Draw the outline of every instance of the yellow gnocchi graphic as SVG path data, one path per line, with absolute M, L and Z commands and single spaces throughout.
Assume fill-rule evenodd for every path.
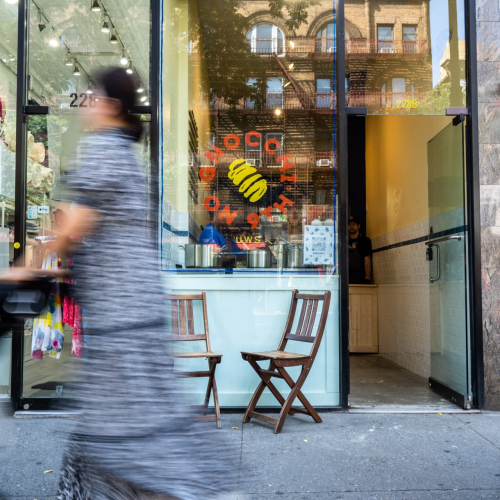
M 239 186 L 239 192 L 244 194 L 245 197 L 252 203 L 259 201 L 267 191 L 267 181 L 263 179 L 261 174 L 256 173 L 257 169 L 253 167 L 243 159 L 234 160 L 229 167 L 228 178 L 233 181 L 234 185 Z

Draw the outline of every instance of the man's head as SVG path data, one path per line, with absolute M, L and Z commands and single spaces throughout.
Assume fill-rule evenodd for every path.
M 349 216 L 348 222 L 348 226 L 349 234 L 351 238 L 356 238 L 359 234 L 359 230 L 361 226 L 359 222 L 355 216 Z

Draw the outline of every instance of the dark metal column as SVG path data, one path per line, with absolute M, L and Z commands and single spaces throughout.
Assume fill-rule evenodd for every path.
M 150 238 L 159 252 L 159 233 L 160 229 L 159 225 L 160 195 L 160 164 L 161 160 L 160 155 L 160 115 L 161 89 L 160 85 L 161 79 L 160 75 L 161 71 L 161 39 L 162 17 L 162 4 L 161 0 L 151 0 L 151 59 L 150 64 L 151 106 L 152 110 L 151 115 L 151 190 L 149 203 L 151 220 L 151 231 Z M 161 255 L 158 260 L 160 264 Z
M 24 253 L 26 241 L 26 193 L 27 171 L 27 122 L 23 107 L 27 104 L 28 94 L 28 56 L 29 18 L 30 4 L 29 0 L 19 0 L 18 11 L 18 44 L 17 67 L 16 133 L 16 161 L 15 184 L 15 215 L 14 238 L 14 250 L 15 266 L 24 266 Z M 22 395 L 22 384 L 24 349 L 24 321 L 19 321 L 13 330 L 12 347 L 11 392 L 11 399 L 14 409 L 18 409 Z
M 340 394 L 342 408 L 347 409 L 348 403 L 350 373 L 349 368 L 349 299 L 347 229 L 348 188 L 347 121 L 345 87 L 345 23 L 344 0 L 336 0 L 336 42 L 337 49 L 336 53 L 337 75 L 337 124 L 338 152 L 339 206 L 338 224 L 339 230 L 339 259 L 340 281 L 340 367 L 341 371 L 340 376 L 341 383 Z
M 482 308 L 481 250 L 480 188 L 479 156 L 478 107 L 476 16 L 476 9 L 475 0 L 465 0 L 466 41 L 466 49 L 467 105 L 469 112 L 466 122 L 466 155 L 467 195 L 467 211 L 469 261 L 469 293 L 471 321 L 470 345 L 471 353 L 471 376 L 473 400 L 473 406 L 483 408 L 485 403 L 484 386 L 484 374 Z

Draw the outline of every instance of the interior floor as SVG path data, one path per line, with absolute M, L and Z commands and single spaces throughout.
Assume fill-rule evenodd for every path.
M 362 406 L 373 406 L 396 405 L 455 407 L 453 403 L 446 400 L 429 389 L 427 379 L 416 374 L 377 354 L 350 354 L 350 393 L 349 400 L 351 407 Z

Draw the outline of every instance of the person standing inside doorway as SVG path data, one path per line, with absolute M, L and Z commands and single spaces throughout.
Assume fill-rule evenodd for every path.
M 372 258 L 372 246 L 370 238 L 360 234 L 361 225 L 355 216 L 350 216 L 348 220 L 349 240 L 349 284 L 371 284 Z

